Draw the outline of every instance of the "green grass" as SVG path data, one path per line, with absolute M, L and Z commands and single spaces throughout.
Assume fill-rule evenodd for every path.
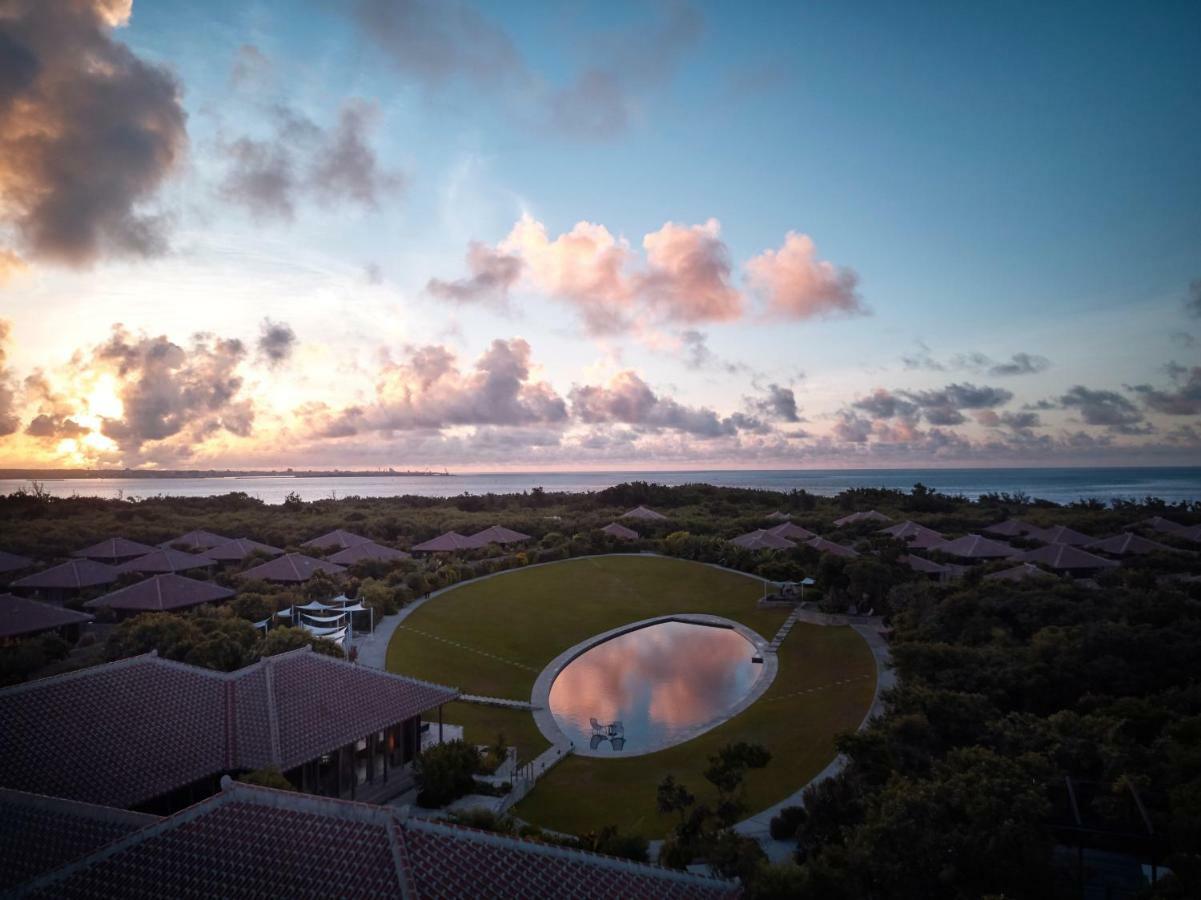
M 706 612 L 734 619 L 770 639 L 786 616 L 785 611 L 756 609 L 762 589 L 757 580 L 694 563 L 653 557 L 608 557 L 580 560 L 513 572 L 447 592 L 415 611 L 395 633 L 387 651 L 389 670 L 461 687 L 464 692 L 528 700 L 536 675 L 560 652 L 596 634 L 632 621 L 670 613 Z M 671 827 L 655 810 L 655 786 L 670 772 L 703 799 L 709 787 L 701 775 L 709 756 L 730 740 L 758 741 L 773 753 L 772 764 L 747 778 L 747 802 L 752 812 L 773 804 L 806 783 L 834 757 L 834 735 L 858 727 L 874 694 L 874 664 L 867 646 L 852 629 L 797 625 L 780 649 L 777 679 L 759 701 L 732 720 L 688 742 L 650 755 L 620 759 L 570 757 L 545 776 L 515 811 L 520 817 L 549 828 L 578 834 L 610 823 L 657 839 Z M 527 761 L 547 746 L 528 713 L 456 703 L 446 710 L 446 721 L 465 725 L 468 740 L 488 744 L 501 729 Z

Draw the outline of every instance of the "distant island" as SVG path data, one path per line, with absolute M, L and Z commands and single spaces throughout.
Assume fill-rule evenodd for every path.
M 455 477 L 447 471 L 419 470 L 398 470 L 391 468 L 375 470 L 304 469 L 262 470 L 204 470 L 109 468 L 96 469 L 0 469 L 0 479 L 36 480 L 41 479 L 169 479 L 192 478 L 269 477 L 313 477 L 320 478 L 343 477 L 347 478 L 364 477 Z

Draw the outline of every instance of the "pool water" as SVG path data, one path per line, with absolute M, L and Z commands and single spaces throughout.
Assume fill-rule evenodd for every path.
M 747 696 L 762 673 L 763 665 L 751 662 L 757 651 L 752 643 L 734 629 L 667 620 L 623 634 L 592 647 L 570 662 L 555 678 L 549 694 L 549 708 L 562 732 L 580 748 L 617 756 L 646 752 L 677 744 L 724 719 Z M 622 730 L 604 728 L 605 737 L 595 737 L 591 719 L 606 727 L 620 721 Z

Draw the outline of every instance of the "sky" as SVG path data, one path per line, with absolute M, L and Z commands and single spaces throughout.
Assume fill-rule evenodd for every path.
M 608 469 L 1198 464 L 1201 447 L 1201 6 L 1183 3 L 477 3 L 425 0 L 209 0 L 0 0 L 0 467 Z

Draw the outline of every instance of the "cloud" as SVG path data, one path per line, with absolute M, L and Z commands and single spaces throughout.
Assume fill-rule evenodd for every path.
M 68 438 L 79 438 L 91 432 L 90 428 L 71 418 L 74 412 L 73 406 L 66 397 L 54 390 L 49 380 L 43 372 L 38 369 L 24 379 L 24 392 L 26 403 L 34 407 L 37 411 L 25 429 L 25 434 L 35 438 L 50 442 Z
M 426 286 L 426 291 L 437 298 L 459 302 L 491 302 L 501 306 L 507 305 L 509 292 L 522 273 L 522 262 L 519 257 L 498 251 L 481 242 L 470 242 L 466 257 L 470 277 L 449 281 L 430 279 Z
M 622 423 L 653 431 L 666 429 L 683 432 L 699 438 L 712 438 L 734 435 L 740 431 L 760 428 L 762 424 L 750 417 L 738 415 L 722 418 L 710 408 L 685 406 L 669 398 L 658 396 L 634 371 L 619 372 L 606 386 L 588 385 L 574 387 L 570 393 L 573 414 L 581 422 L 587 424 Z
M 1180 416 L 1201 415 L 1201 366 L 1195 366 L 1190 369 L 1170 363 L 1168 370 L 1174 384 L 1175 389 L 1161 389 L 1145 384 L 1133 386 L 1132 390 L 1139 394 L 1145 406 L 1149 409 L 1167 415 Z
M 250 433 L 255 414 L 251 400 L 240 396 L 243 381 L 237 370 L 247 353 L 241 341 L 197 334 L 188 350 L 162 336 L 132 335 L 118 324 L 107 342 L 95 348 L 82 366 L 92 372 L 109 372 L 116 380 L 122 408 L 121 414 L 102 417 L 101 432 L 125 451 L 139 451 L 144 444 L 184 435 L 187 442 L 197 443 L 222 430 L 243 437 Z
M 904 369 L 936 371 L 961 370 L 1001 377 L 1040 373 L 1050 367 L 1050 360 L 1042 356 L 1021 352 L 1013 354 L 1008 362 L 999 362 L 980 352 L 958 353 L 945 362 L 939 361 L 932 356 L 930 347 L 919 340 L 917 353 L 901 357 Z
M 1201 278 L 1190 282 L 1188 293 L 1184 304 L 1186 313 L 1193 318 L 1201 318 Z
M 1088 425 L 1103 426 L 1113 434 L 1133 435 L 1150 433 L 1151 428 L 1144 420 L 1144 416 L 1129 399 L 1113 391 L 1091 389 L 1081 385 L 1076 385 L 1058 399 L 1063 408 L 1078 410 L 1083 421 Z
M 243 44 L 235 53 L 234 60 L 230 74 L 230 82 L 235 86 L 258 83 L 264 81 L 271 68 L 270 60 L 257 46 L 250 44 Z
M 319 437 L 343 437 L 370 431 L 385 432 L 427 429 L 432 430 L 471 425 L 514 426 L 556 426 L 567 420 L 567 406 L 548 383 L 531 379 L 531 350 L 526 340 L 515 338 L 507 341 L 496 339 L 468 372 L 462 371 L 454 354 L 439 344 L 407 348 L 401 361 L 386 364 L 380 372 L 372 404 L 352 407 L 333 413 L 316 409 L 308 415 L 311 430 Z
M 9 0 L 0 19 L 0 222 L 13 231 L 25 258 L 86 267 L 103 255 L 150 256 L 164 252 L 167 244 L 167 221 L 148 208 L 183 156 L 187 145 L 186 119 L 177 82 L 166 69 L 146 62 L 111 37 L 110 30 L 128 19 L 132 3 L 118 0 L 76 0 L 52 4 L 39 0 Z
M 878 419 L 899 417 L 904 418 L 914 418 L 918 412 L 918 406 L 886 389 L 878 388 L 868 396 L 855 401 L 851 404 L 854 409 L 867 413 L 872 419 Z
M 12 381 L 12 373 L 6 368 L 7 356 L 7 346 L 11 333 L 11 324 L 6 320 L 0 318 L 0 438 L 16 432 L 21 422 L 16 413 L 16 393 Z
M 295 347 L 297 339 L 294 331 L 288 324 L 265 318 L 261 324 L 257 346 L 260 358 L 273 368 L 278 366 L 287 361 L 291 356 Z
M 766 396 L 754 402 L 755 409 L 766 417 L 784 422 L 795 423 L 800 421 L 794 391 L 790 388 L 773 383 L 767 387 Z
M 966 383 L 953 383 L 941 389 L 916 392 L 900 392 L 917 406 L 928 423 L 943 426 L 960 424 L 967 420 L 961 411 L 987 409 L 1003 405 L 1013 398 L 1013 393 L 1005 389 Z
M 295 109 L 281 105 L 274 107 L 269 118 L 272 126 L 270 136 L 262 139 L 244 136 L 220 143 L 228 164 L 217 191 L 226 201 L 245 207 L 256 220 L 292 220 L 302 199 L 311 198 L 328 207 L 351 204 L 375 211 L 383 197 L 404 187 L 403 177 L 382 167 L 368 141 L 377 114 L 374 106 L 354 98 L 342 105 L 337 124 L 327 131 Z
M 816 258 L 816 248 L 810 236 L 790 231 L 779 250 L 766 250 L 746 263 L 750 287 L 766 300 L 768 315 L 779 318 L 802 319 L 840 315 L 845 316 L 866 315 L 868 311 L 857 291 L 858 277 L 854 271 Z
M 730 284 L 731 265 L 727 248 L 720 238 L 720 222 L 711 218 L 701 225 L 685 226 L 669 222 L 657 231 L 646 235 L 643 241 L 647 262 L 646 269 L 634 277 L 633 290 L 662 320 L 685 323 L 725 321 L 739 318 L 743 311 L 743 297 Z
M 27 267 L 24 261 L 16 254 L 11 251 L 0 248 L 0 287 L 16 276 L 23 273 Z
M 987 373 L 994 376 L 1011 376 L 1040 373 L 1049 368 L 1050 362 L 1046 357 L 1021 352 L 1013 355 L 1009 362 L 997 363 L 990 366 Z

